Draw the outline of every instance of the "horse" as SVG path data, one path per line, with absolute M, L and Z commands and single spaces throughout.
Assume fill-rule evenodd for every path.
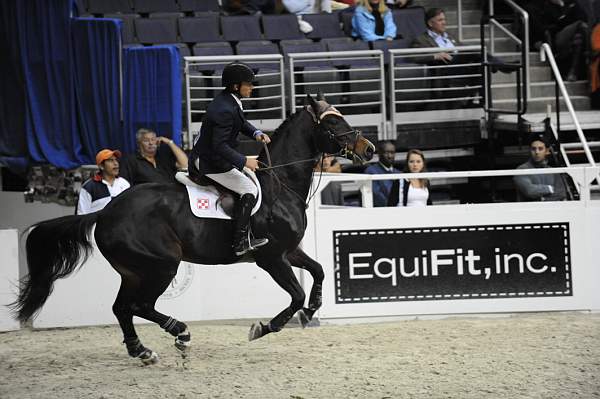
M 323 153 L 336 154 L 363 163 L 371 159 L 374 152 L 374 145 L 349 125 L 342 115 L 321 96 L 316 99 L 307 94 L 307 105 L 286 119 L 274 133 L 271 143 L 259 153 L 257 176 L 262 188 L 262 205 L 251 221 L 251 229 L 257 236 L 269 238 L 268 244 L 240 258 L 232 250 L 233 220 L 196 218 L 191 212 L 186 187 L 178 183 L 169 184 L 148 183 L 132 187 L 115 198 L 101 211 L 84 215 L 71 215 L 39 222 L 29 228 L 25 242 L 28 274 L 20 280 L 20 294 L 11 306 L 18 320 L 25 321 L 35 316 L 51 294 L 55 280 L 68 276 L 86 261 L 93 249 L 90 232 L 95 224 L 94 236 L 98 249 L 121 277 L 121 285 L 112 308 L 120 326 L 129 356 L 140 359 L 144 365 L 158 362 L 158 354 L 142 344 L 133 325 L 133 315 L 156 323 L 175 338 L 175 346 L 184 356 L 191 343 L 191 336 L 186 324 L 155 310 L 155 303 L 175 276 L 181 261 L 210 265 L 253 261 L 268 273 L 278 285 L 291 296 L 291 304 L 265 324 L 254 321 L 247 336 L 250 341 L 280 330 L 296 313 L 304 328 L 322 304 L 323 267 L 299 248 L 307 223 L 305 210 L 311 189 L 314 167 Z M 313 278 L 308 304 L 304 307 L 306 295 L 292 271 L 292 266 L 308 271 Z

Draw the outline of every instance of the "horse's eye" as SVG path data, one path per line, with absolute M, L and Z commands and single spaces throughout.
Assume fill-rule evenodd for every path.
M 333 118 L 330 120 L 330 124 L 335 125 L 339 124 L 338 123 L 338 120 Z

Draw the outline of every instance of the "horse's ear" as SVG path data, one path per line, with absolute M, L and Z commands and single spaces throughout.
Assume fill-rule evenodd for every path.
M 322 92 L 320 91 L 318 91 L 317 96 L 317 101 L 326 101 L 324 96 Z
M 309 104 L 312 108 L 316 116 L 319 112 L 319 106 L 315 100 L 311 95 L 307 93 L 307 98 L 308 106 Z

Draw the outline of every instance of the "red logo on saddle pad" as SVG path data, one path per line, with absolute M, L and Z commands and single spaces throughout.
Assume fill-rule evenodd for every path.
M 198 199 L 197 200 L 197 208 L 201 210 L 209 209 L 209 199 L 207 198 L 200 198 Z

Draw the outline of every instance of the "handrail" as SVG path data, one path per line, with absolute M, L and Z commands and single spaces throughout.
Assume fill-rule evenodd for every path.
M 530 98 L 531 94 L 530 66 L 529 53 L 529 14 L 512 0 L 502 0 L 517 14 L 519 14 L 523 22 L 524 30 L 524 36 L 523 40 L 519 40 L 517 43 L 524 47 L 525 57 L 524 64 L 524 77 L 526 93 L 526 99 Z M 489 0 L 489 5 L 490 23 L 490 53 L 494 55 L 494 26 L 499 27 L 504 31 L 506 29 L 493 18 L 494 12 L 494 4 L 495 0 Z M 515 38 L 513 34 L 509 32 L 509 37 L 514 40 Z
M 398 49 L 390 49 L 389 52 L 391 54 L 424 54 L 431 53 L 448 52 L 452 52 L 459 51 L 457 52 L 477 51 L 481 51 L 481 45 L 467 45 L 463 46 L 458 46 L 449 48 L 441 47 L 414 48 Z
M 596 165 L 587 141 L 581 127 L 572 104 L 554 57 L 550 45 L 544 42 L 540 50 L 540 55 L 543 61 L 546 58 L 550 65 L 557 84 L 576 129 L 577 134 L 582 146 L 588 162 L 592 166 Z M 557 108 L 557 114 L 559 111 Z

